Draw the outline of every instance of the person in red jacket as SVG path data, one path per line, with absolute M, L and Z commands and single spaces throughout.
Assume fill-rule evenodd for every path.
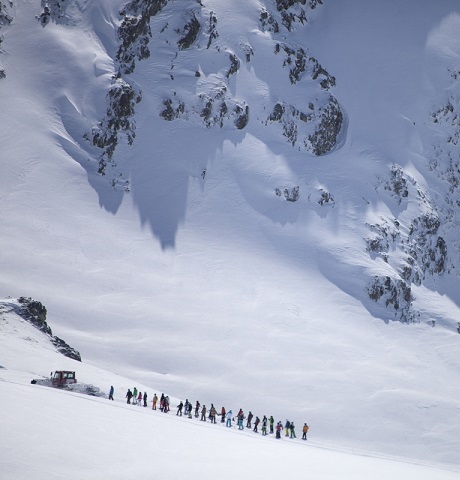
M 283 427 L 282 426 L 281 422 L 279 421 L 276 426 L 275 431 L 276 429 L 276 438 L 279 439 L 281 438 L 281 431 Z

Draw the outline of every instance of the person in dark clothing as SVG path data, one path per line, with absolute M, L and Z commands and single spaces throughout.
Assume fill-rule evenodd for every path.
M 249 411 L 247 419 L 247 423 L 246 428 L 251 428 L 251 424 L 253 416 L 252 412 L 250 411 Z
M 270 430 L 270 434 L 273 434 L 274 432 L 274 417 L 272 416 L 270 416 L 269 421 Z
M 265 436 L 267 435 L 267 425 L 268 421 L 266 416 L 264 415 L 262 422 L 262 435 Z
M 129 388 L 126 395 L 127 401 L 128 402 L 126 403 L 131 404 L 131 400 L 133 396 L 133 394 Z
M 114 400 L 113 396 L 114 394 L 114 388 L 112 385 L 110 388 L 109 396 L 109 400 Z
M 238 429 L 240 430 L 244 430 L 244 427 L 243 422 L 245 418 L 244 413 L 242 409 L 241 408 L 238 414 L 237 419 Z
M 201 412 L 201 421 L 205 421 L 206 423 L 206 414 L 207 410 L 205 405 L 203 405 Z
M 226 417 L 226 411 L 224 407 L 222 407 L 221 412 L 221 423 L 225 423 Z
M 295 431 L 295 429 L 294 422 L 291 422 L 290 425 L 290 438 L 296 438 Z
M 200 402 L 198 401 L 196 401 L 195 412 L 195 417 L 198 418 L 199 416 Z
M 258 433 L 258 426 L 260 422 L 260 420 L 258 416 L 256 416 L 255 423 L 254 422 L 254 427 L 253 431 L 256 433 Z
M 287 437 L 289 436 L 290 428 L 290 424 L 289 420 L 286 420 L 285 427 L 284 426 L 285 430 L 285 436 Z
M 181 401 L 177 408 L 177 412 L 176 415 L 181 416 L 182 416 L 182 413 L 183 405 L 182 401 Z
M 148 393 L 144 392 L 143 399 L 143 406 L 146 407 L 147 407 L 147 394 Z
M 215 424 L 216 422 L 216 418 L 217 412 L 213 404 L 211 404 L 211 407 L 209 411 L 209 418 L 211 422 Z

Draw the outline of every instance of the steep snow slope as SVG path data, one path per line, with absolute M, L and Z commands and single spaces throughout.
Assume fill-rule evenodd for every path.
M 32 296 L 47 305 L 53 330 L 80 351 L 84 360 L 179 397 L 212 398 L 215 403 L 239 404 L 314 424 L 315 438 L 324 443 L 443 463 L 457 463 L 459 415 L 458 354 L 458 247 L 457 190 L 446 181 L 450 158 L 455 179 L 455 147 L 447 138 L 456 132 L 449 108 L 436 124 L 430 115 L 456 95 L 459 47 L 451 35 L 460 20 L 457 2 L 417 3 L 351 1 L 319 5 L 306 25 L 275 33 L 259 26 L 261 4 L 253 1 L 209 2 L 202 9 L 197 2 L 170 2 L 152 20 L 151 58 L 137 61 L 135 70 L 121 79 L 143 96 L 135 108 L 136 139 L 129 147 L 122 136 L 103 177 L 96 174 L 101 151 L 82 137 L 100 123 L 107 124 L 107 93 L 112 87 L 122 2 L 71 2 L 63 18 L 40 24 L 36 2 L 26 1 L 12 4 L 13 23 L 4 29 L 1 125 L 3 130 L 0 190 L 2 294 Z M 300 136 L 293 147 L 283 127 L 300 123 L 294 114 L 282 123 L 268 121 L 277 103 L 307 111 L 309 102 L 325 102 L 330 94 L 339 100 L 345 120 L 332 153 L 318 157 L 303 147 Z M 277 43 L 295 50 L 302 45 L 336 78 L 336 86 L 325 90 L 307 76 L 291 84 L 286 49 L 275 54 Z M 223 92 L 231 108 L 250 106 L 249 123 L 242 129 L 235 128 L 235 114 L 208 128 L 203 123 L 203 99 Z M 192 14 L 205 21 L 215 12 L 218 34 L 208 50 L 208 22 L 191 48 L 179 51 L 177 45 Z M 429 273 L 441 249 L 429 249 L 441 232 L 450 254 L 443 275 Z M 385 284 L 375 283 L 376 303 L 366 293 L 371 281 L 389 277 L 399 289 L 395 300 L 389 291 L 378 297 Z M 161 115 L 167 99 L 184 103 L 184 115 L 167 122 Z M 232 53 L 240 59 L 239 72 L 227 76 Z M 390 321 L 402 312 L 417 323 L 408 325 Z M 412 296 L 395 310 L 393 302 L 403 300 L 409 285 Z M 416 261 L 408 273 L 408 251 Z M 275 15 L 274 2 L 263 2 Z M 300 197 L 292 201 L 297 186 Z
M 219 423 L 215 425 L 175 415 L 175 407 L 166 415 L 158 411 L 126 404 L 124 393 L 135 384 L 151 397 L 154 393 L 150 387 L 93 366 L 65 358 L 55 352 L 44 334 L 17 317 L 12 310 L 14 302 L 4 298 L 0 308 L 0 343 L 2 363 L 0 370 L 0 404 L 3 416 L 2 425 L 4 433 L 0 440 L 0 460 L 2 467 L 2 476 L 19 480 L 29 478 L 37 479 L 93 479 L 108 475 L 112 478 L 119 479 L 129 476 L 159 476 L 166 479 L 184 478 L 203 479 L 220 478 L 225 479 L 263 476 L 272 480 L 283 475 L 296 476 L 308 474 L 320 480 L 340 477 L 344 479 L 364 479 L 409 478 L 450 480 L 458 477 L 458 471 L 444 469 L 422 462 L 417 464 L 378 456 L 370 456 L 358 451 L 335 450 L 319 442 L 311 435 L 307 442 L 297 439 L 274 439 L 272 435 L 262 437 L 246 429 L 240 433 L 235 427 L 229 429 Z M 97 385 L 106 390 L 113 384 L 115 388 L 115 401 L 30 384 L 30 379 L 41 371 L 48 371 L 58 365 L 62 368 L 76 369 L 79 380 Z M 177 405 L 177 399 L 172 399 L 173 408 Z M 227 404 L 227 409 L 239 407 Z

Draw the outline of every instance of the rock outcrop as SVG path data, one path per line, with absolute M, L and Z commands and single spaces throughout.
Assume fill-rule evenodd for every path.
M 71 347 L 59 337 L 53 336 L 52 331 L 46 320 L 47 314 L 47 309 L 41 302 L 25 297 L 21 297 L 18 299 L 19 307 L 17 312 L 22 318 L 30 323 L 47 335 L 48 335 L 52 343 L 62 355 L 78 361 L 81 361 L 80 353 Z

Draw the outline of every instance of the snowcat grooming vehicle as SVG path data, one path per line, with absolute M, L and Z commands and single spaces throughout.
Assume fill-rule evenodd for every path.
M 32 384 L 36 384 L 54 387 L 57 388 L 68 388 L 68 384 L 69 385 L 77 383 L 77 379 L 76 379 L 74 371 L 55 371 L 54 373 L 52 372 L 49 379 L 35 379 L 31 381 Z
M 56 371 L 51 373 L 50 378 L 36 379 L 31 380 L 31 384 L 35 384 L 45 386 L 57 388 L 65 390 L 69 390 L 76 393 L 80 393 L 92 396 L 103 397 L 108 398 L 105 393 L 101 392 L 99 388 L 89 384 L 78 383 L 74 371 Z

